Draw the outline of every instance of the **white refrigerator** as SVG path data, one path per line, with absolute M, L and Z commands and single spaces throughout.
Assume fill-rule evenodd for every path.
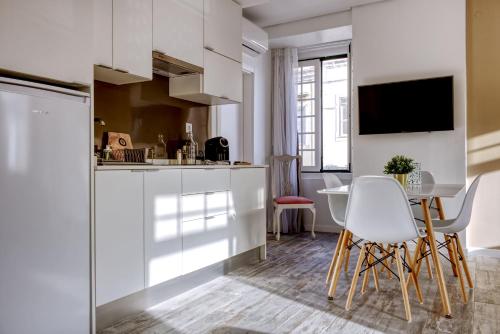
M 0 333 L 19 334 L 91 333 L 91 321 L 90 184 L 90 99 L 88 94 L 63 88 L 0 77 Z

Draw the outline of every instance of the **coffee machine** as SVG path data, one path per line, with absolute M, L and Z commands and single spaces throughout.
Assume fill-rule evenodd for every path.
M 205 143 L 205 159 L 216 162 L 221 161 L 229 162 L 229 144 L 227 139 L 223 137 L 213 137 L 215 138 L 208 139 Z

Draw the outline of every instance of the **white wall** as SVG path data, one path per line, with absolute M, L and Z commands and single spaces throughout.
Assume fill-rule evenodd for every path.
M 352 13 L 353 36 L 352 45 L 353 80 L 353 138 L 352 159 L 354 176 L 382 173 L 384 163 L 394 154 L 405 154 L 422 163 L 422 168 L 432 171 L 439 183 L 465 183 L 466 179 L 466 46 L 466 31 L 465 0 L 390 0 L 374 4 L 353 8 Z M 446 75 L 454 75 L 454 86 L 455 130 L 446 132 L 374 135 L 359 136 L 357 87 L 361 85 Z M 445 202 L 445 208 L 448 218 L 458 213 L 460 199 Z

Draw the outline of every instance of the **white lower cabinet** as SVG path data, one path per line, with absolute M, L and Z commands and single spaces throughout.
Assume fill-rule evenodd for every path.
M 231 234 L 233 242 L 232 248 L 234 252 L 230 255 L 233 256 L 257 247 L 266 244 L 266 170 L 263 168 L 244 168 L 240 169 L 231 169 L 231 194 L 230 209 L 232 220 L 231 224 L 232 230 Z
M 144 228 L 145 246 L 145 267 L 146 287 L 150 287 L 182 275 L 182 229 L 180 217 L 181 201 L 180 203 L 181 186 L 181 170 L 161 170 L 159 171 L 148 171 L 144 172 L 144 220 L 145 224 Z
M 143 173 L 128 171 L 96 171 L 95 176 L 95 220 L 96 264 L 96 304 L 99 306 L 141 290 L 145 287 L 144 265 L 143 220 Z
M 96 272 L 96 291 L 97 307 L 146 288 L 151 287 L 227 259 L 232 256 L 266 244 L 266 177 L 264 168 L 201 169 L 185 169 L 96 171 L 95 178 Z

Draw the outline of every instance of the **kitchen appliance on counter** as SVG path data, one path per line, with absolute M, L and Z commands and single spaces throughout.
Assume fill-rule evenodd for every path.
M 0 211 L 2 215 L 0 223 L 0 333 L 35 334 L 62 333 L 87 334 L 91 332 L 91 319 L 90 184 L 91 152 L 90 133 L 91 119 L 89 95 L 83 92 L 32 82 L 0 77 L 0 167 Z
M 229 162 L 229 144 L 227 139 L 223 137 L 213 137 L 215 138 L 208 139 L 205 143 L 205 160 L 215 161 L 224 161 Z

